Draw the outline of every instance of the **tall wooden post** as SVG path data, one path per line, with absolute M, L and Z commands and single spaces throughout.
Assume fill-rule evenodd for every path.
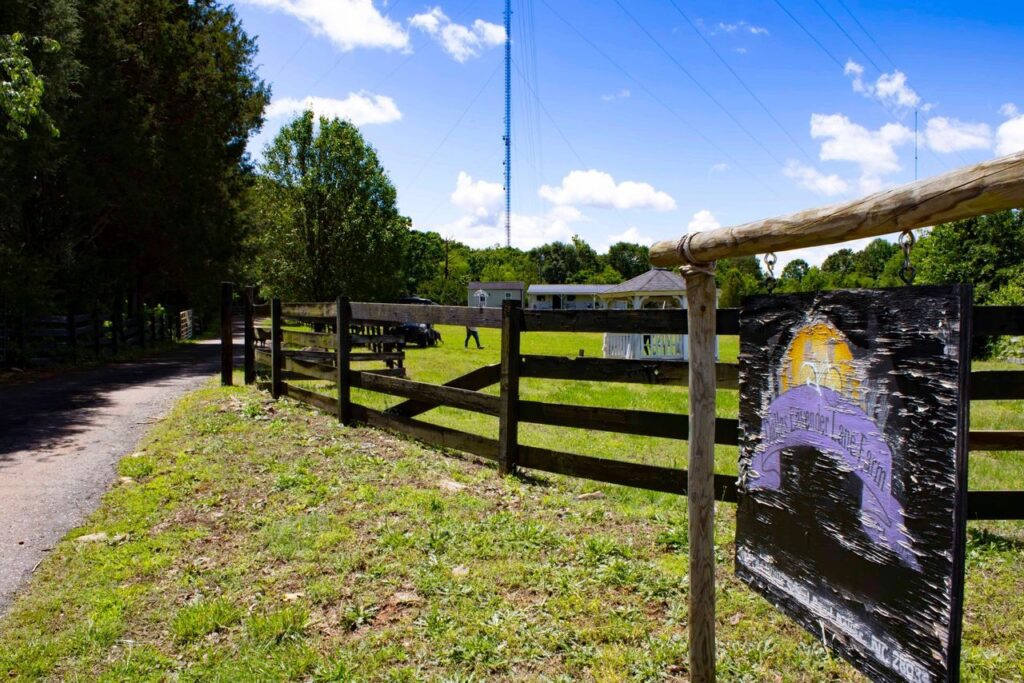
M 351 424 L 352 420 L 350 365 L 350 358 L 351 342 L 349 332 L 351 317 L 351 307 L 347 297 L 338 297 L 336 304 L 336 339 L 335 343 L 336 355 L 338 400 L 337 405 L 337 416 L 340 422 L 345 425 Z
M 221 348 L 221 385 L 226 386 L 232 386 L 233 362 L 233 332 L 232 309 L 232 282 L 221 282 L 221 315 L 220 326 Z
M 255 383 L 255 343 L 254 320 L 254 305 L 255 289 L 251 286 L 246 286 L 243 293 L 244 325 L 243 339 L 244 347 L 244 383 L 247 385 Z
M 520 337 L 522 325 L 522 317 L 519 301 L 505 300 L 502 307 L 501 350 L 498 471 L 499 475 L 514 474 L 518 463 L 518 442 L 520 357 Z
M 271 300 L 271 394 L 274 399 L 279 398 L 283 392 L 283 380 L 282 376 L 283 366 L 282 345 L 281 300 L 276 298 Z
M 685 278 L 688 310 L 689 362 L 689 426 L 688 491 L 687 496 L 689 531 L 689 653 L 691 682 L 706 683 L 715 680 L 715 592 L 714 539 L 714 441 L 716 390 L 715 360 L 716 316 L 716 290 L 714 276 L 714 263 L 700 266 L 688 266 L 681 269 Z

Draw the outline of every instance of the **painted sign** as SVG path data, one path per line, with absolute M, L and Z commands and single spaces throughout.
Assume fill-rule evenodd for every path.
M 961 287 L 919 287 L 894 290 L 862 290 L 750 298 L 744 302 L 740 324 L 740 495 L 737 516 L 736 570 L 739 577 L 874 680 L 926 682 L 958 680 L 965 530 L 967 398 L 965 388 L 969 368 L 970 290 Z

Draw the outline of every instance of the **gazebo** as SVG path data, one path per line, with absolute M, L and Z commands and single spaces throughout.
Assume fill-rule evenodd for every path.
M 625 282 L 610 287 L 600 294 L 606 308 L 619 309 L 686 308 L 686 290 L 684 278 L 676 272 L 664 269 L 654 268 Z M 605 333 L 603 343 L 603 355 L 607 358 L 674 360 L 688 360 L 687 336 L 677 334 Z

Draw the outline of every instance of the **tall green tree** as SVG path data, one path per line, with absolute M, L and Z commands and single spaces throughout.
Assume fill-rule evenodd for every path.
M 617 271 L 626 280 L 630 279 L 645 272 L 650 269 L 649 250 L 647 246 L 626 242 L 617 242 L 609 247 L 607 258 L 608 264 Z
M 357 300 L 389 300 L 405 290 L 401 269 L 409 233 L 409 220 L 399 214 L 396 205 L 396 192 L 375 152 L 352 123 L 339 119 L 315 118 L 308 110 L 284 126 L 265 150 L 257 192 L 259 205 L 258 227 L 260 283 L 268 294 L 294 300 L 331 300 L 342 294 Z

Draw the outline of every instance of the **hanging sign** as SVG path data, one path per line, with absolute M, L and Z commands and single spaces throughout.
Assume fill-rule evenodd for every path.
M 962 287 L 919 287 L 890 290 L 863 290 L 749 298 L 740 317 L 740 470 L 736 549 L 737 576 L 874 680 L 926 682 L 958 680 L 964 563 L 969 350 L 970 289 Z

